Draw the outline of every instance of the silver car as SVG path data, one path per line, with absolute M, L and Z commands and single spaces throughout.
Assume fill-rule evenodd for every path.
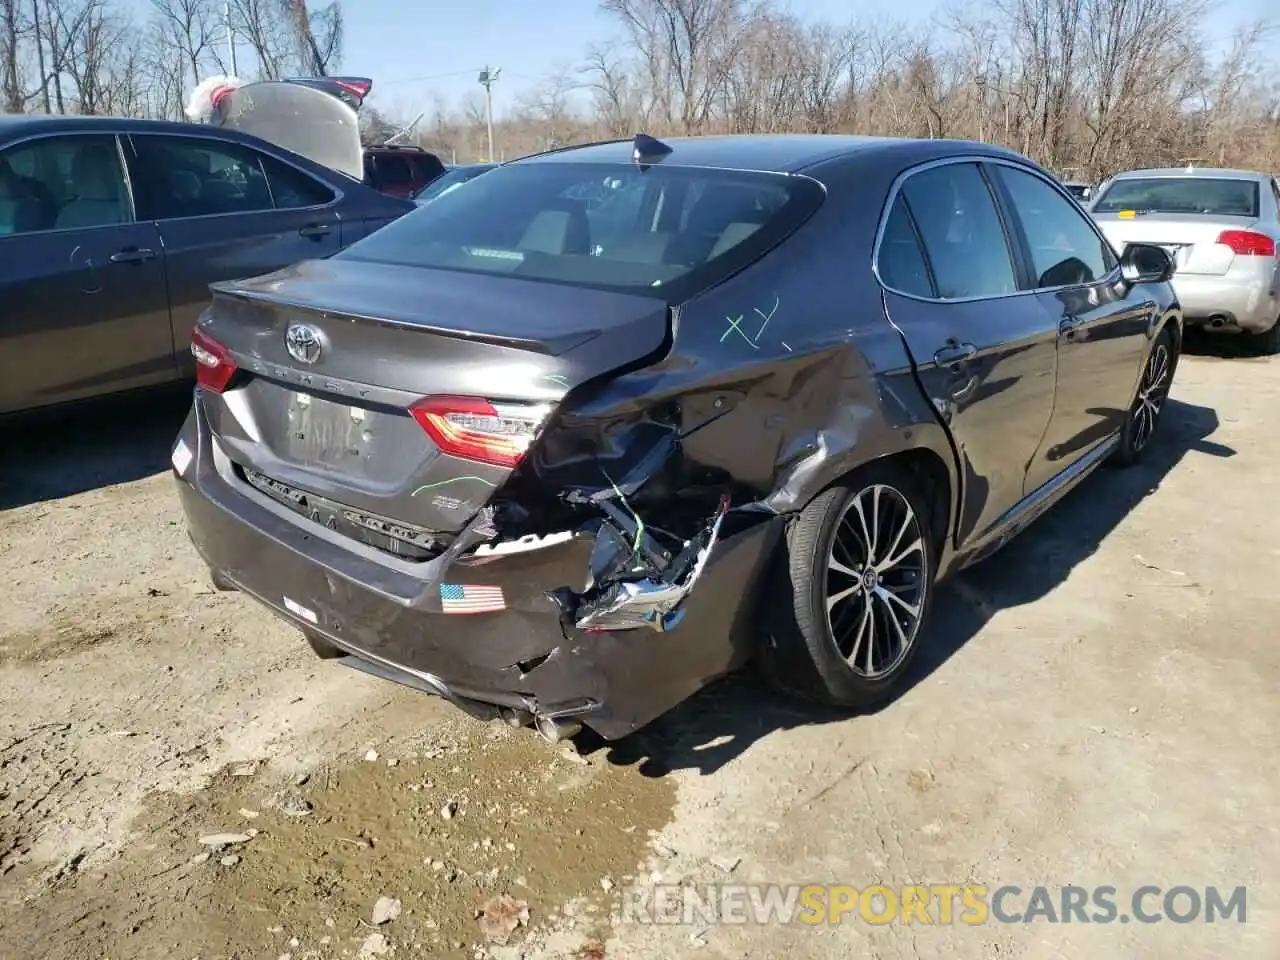
M 1089 210 L 1118 253 L 1132 242 L 1162 245 L 1176 260 L 1174 284 L 1188 325 L 1248 335 L 1264 354 L 1280 354 L 1280 258 L 1280 184 L 1266 174 L 1248 171 L 1206 168 L 1140 170 L 1122 173 L 1101 186 Z

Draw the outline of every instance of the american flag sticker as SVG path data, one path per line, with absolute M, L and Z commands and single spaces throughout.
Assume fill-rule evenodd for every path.
M 446 614 L 468 614 L 501 611 L 507 609 L 502 589 L 498 586 L 467 584 L 442 584 L 440 589 L 442 612 Z

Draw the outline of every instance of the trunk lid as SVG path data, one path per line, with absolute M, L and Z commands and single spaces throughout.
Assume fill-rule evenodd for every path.
M 216 122 L 223 126 L 251 134 L 358 180 L 363 178 L 363 149 L 360 136 L 357 108 L 368 89 L 368 82 L 358 78 L 320 79 L 313 80 L 260 81 L 221 91 L 216 101 Z
M 1178 274 L 1223 275 L 1230 271 L 1235 255 L 1230 248 L 1217 242 L 1217 238 L 1226 230 L 1248 230 L 1258 222 L 1256 218 L 1240 216 L 1145 213 L 1137 211 L 1124 211 L 1119 213 L 1094 213 L 1093 217 L 1113 247 L 1121 254 L 1129 243 L 1149 243 L 1164 247 L 1174 259 Z
M 568 390 L 663 351 L 669 337 L 668 305 L 660 299 L 509 278 L 340 259 L 304 262 L 265 277 L 213 286 L 214 299 L 198 329 L 228 350 L 239 371 L 221 394 L 204 391 L 209 425 L 242 478 L 273 498 L 337 530 L 394 525 L 392 551 L 412 556 L 413 535 L 439 546 L 464 527 L 511 473 L 511 466 L 450 455 L 409 411 L 420 398 L 445 395 L 487 399 L 502 417 L 533 420 L 549 417 Z

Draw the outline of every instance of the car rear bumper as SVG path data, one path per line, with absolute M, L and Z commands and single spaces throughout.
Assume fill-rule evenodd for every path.
M 552 718 L 577 718 L 610 740 L 629 733 L 692 694 L 711 679 L 740 665 L 750 653 L 746 597 L 781 523 L 763 522 L 719 544 L 696 591 L 687 598 L 680 626 L 666 634 L 643 629 L 590 634 L 561 623 L 560 608 L 550 595 L 559 588 L 584 589 L 595 537 L 579 534 L 542 548 L 478 560 L 452 551 L 419 565 L 376 553 L 285 509 L 239 478 L 209 429 L 198 399 L 175 444 L 174 472 L 192 543 L 210 568 L 281 617 L 360 660 L 373 672 L 439 695 L 480 717 L 494 716 L 500 706 Z M 443 613 L 440 596 L 441 583 L 500 585 L 508 609 L 474 614 Z
M 1280 272 L 1271 258 L 1248 258 L 1265 260 L 1265 265 L 1246 268 L 1234 266 L 1230 272 L 1221 276 L 1177 273 L 1172 280 L 1188 325 L 1257 333 L 1269 329 L 1280 316 Z

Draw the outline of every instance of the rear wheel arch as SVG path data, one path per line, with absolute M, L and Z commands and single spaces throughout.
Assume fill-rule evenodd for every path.
M 1163 335 L 1167 332 L 1170 338 L 1171 358 L 1170 379 L 1176 375 L 1183 348 L 1185 323 L 1179 308 L 1175 306 L 1165 313 L 1153 327 L 1148 346 L 1148 353 L 1153 350 Z M 1141 372 L 1139 372 L 1139 382 L 1135 386 L 1135 394 L 1141 387 Z M 1142 361 L 1144 371 L 1149 357 L 1145 354 Z
M 950 533 L 953 518 L 958 510 L 956 477 L 944 456 L 931 446 L 921 445 L 885 453 L 838 467 L 839 472 L 815 487 L 803 501 L 797 504 L 797 513 L 830 488 L 847 481 L 874 464 L 889 464 L 905 467 L 920 485 L 920 489 L 929 499 L 931 531 L 935 547 L 941 552 Z
M 890 455 L 883 459 L 901 464 L 915 476 L 921 491 L 930 499 L 930 531 L 939 555 L 947 539 L 951 527 L 954 505 L 953 487 L 950 474 L 942 457 L 931 449 L 921 447 Z
M 1168 330 L 1172 339 L 1173 361 L 1176 370 L 1176 364 L 1182 353 L 1184 330 L 1182 317 L 1177 314 L 1170 314 L 1165 317 L 1155 330 L 1152 339 L 1153 345 L 1164 330 Z

